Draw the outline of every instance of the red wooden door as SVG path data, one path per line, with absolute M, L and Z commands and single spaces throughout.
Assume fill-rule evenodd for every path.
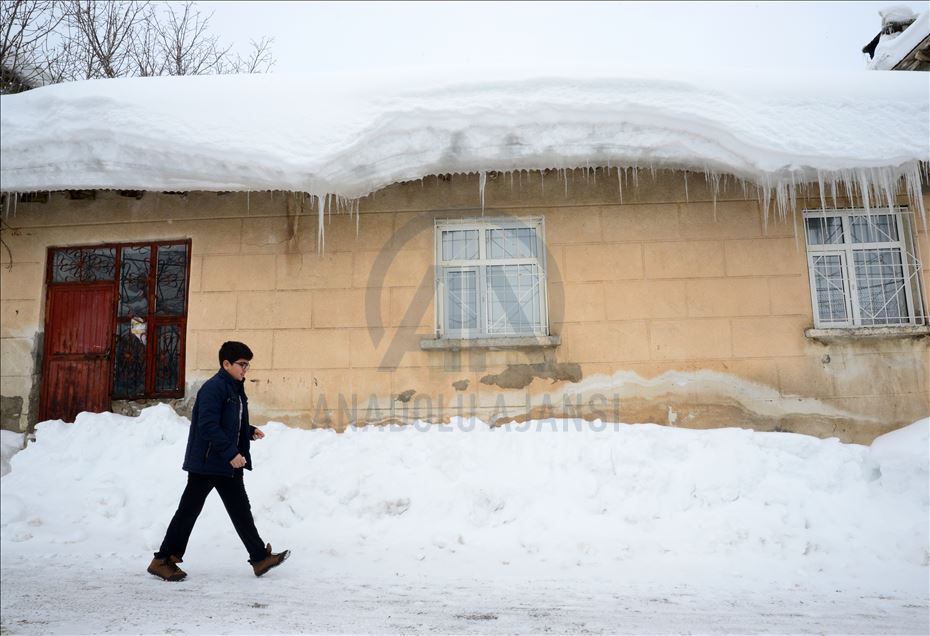
M 46 314 L 45 348 L 43 381 L 40 409 L 40 420 L 61 419 L 71 422 L 80 411 L 102 412 L 110 409 L 110 364 L 112 336 L 114 329 L 114 304 L 116 288 L 112 283 L 50 286 Z

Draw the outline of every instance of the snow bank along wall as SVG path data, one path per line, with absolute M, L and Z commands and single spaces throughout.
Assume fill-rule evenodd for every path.
M 814 325 L 801 210 L 822 205 L 815 186 L 797 201 L 795 215 L 764 220 L 756 193 L 725 182 L 715 198 L 701 173 L 666 172 L 600 170 L 441 176 L 386 187 L 360 200 L 358 216 L 334 213 L 325 216 L 325 250 L 319 254 L 316 200 L 298 193 L 122 193 L 97 190 L 90 199 L 53 191 L 45 202 L 20 201 L 5 219 L 1 297 L 3 428 L 24 429 L 35 422 L 40 381 L 47 247 L 190 238 L 192 259 L 185 359 L 188 402 L 199 384 L 216 370 L 216 350 L 225 339 L 249 342 L 255 353 L 248 386 L 254 420 L 276 419 L 296 426 L 344 428 L 354 423 L 445 419 L 455 415 L 477 415 L 488 421 L 578 415 L 610 421 L 663 423 L 687 427 L 750 426 L 759 430 L 786 430 L 861 442 L 930 414 L 929 337 L 923 336 L 818 340 L 804 333 Z M 546 346 L 446 349 L 429 348 L 435 336 L 435 219 L 482 217 L 542 217 L 544 225 L 550 334 L 559 338 Z M 927 228 L 916 214 L 913 226 L 919 255 L 930 256 Z M 922 294 L 927 307 L 927 267 L 924 259 Z M 856 206 L 840 197 L 837 208 Z M 484 210 L 478 195 L 484 180 Z

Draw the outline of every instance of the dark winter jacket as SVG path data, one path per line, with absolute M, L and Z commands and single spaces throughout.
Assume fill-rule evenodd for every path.
M 248 408 L 243 382 L 237 381 L 222 368 L 203 385 L 198 392 L 193 411 L 183 469 L 194 473 L 233 477 L 238 472 L 229 463 L 238 453 L 246 459 L 245 468 L 251 470 L 250 443 L 255 430 L 249 423 Z

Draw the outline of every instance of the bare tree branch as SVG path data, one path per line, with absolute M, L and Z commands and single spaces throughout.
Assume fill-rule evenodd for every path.
M 87 49 L 93 60 L 87 64 L 88 77 L 115 77 L 125 75 L 128 66 L 130 47 L 133 40 L 133 32 L 143 23 L 148 2 L 137 0 L 124 0 L 120 2 L 114 2 L 91 0 L 71 0 L 68 16 L 79 32 L 83 34 Z
M 156 23 L 154 27 L 162 46 L 162 51 L 166 64 L 166 72 L 171 75 L 193 75 L 214 73 L 218 71 L 232 46 L 222 48 L 218 43 L 220 38 L 207 32 L 209 17 L 203 18 L 192 1 L 187 1 L 179 10 L 177 5 L 168 5 L 168 15 L 166 21 Z
M 142 21 L 141 28 L 136 29 L 132 35 L 133 39 L 130 48 L 130 56 L 132 67 L 129 74 L 135 76 L 156 76 L 166 74 L 166 61 L 161 51 L 160 40 L 158 36 L 158 21 L 154 7 L 150 5 L 146 10 Z
M 267 73 L 275 63 L 270 47 L 274 40 L 267 36 L 258 41 L 250 40 L 251 51 L 248 56 L 244 58 L 237 55 L 237 59 L 234 65 L 234 72 L 239 73 Z

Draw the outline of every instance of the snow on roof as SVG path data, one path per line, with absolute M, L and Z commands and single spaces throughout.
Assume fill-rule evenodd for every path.
M 930 11 L 925 11 L 902 32 L 881 35 L 868 67 L 873 70 L 889 70 L 895 67 L 902 60 L 930 34 Z M 902 21 L 910 18 L 900 12 L 887 15 L 881 11 L 884 26 L 888 21 Z M 901 9 L 901 7 L 892 7 L 892 9 Z M 925 86 L 927 86 L 927 80 L 925 75 Z
M 879 14 L 882 19 L 882 26 L 884 27 L 892 25 L 912 22 L 917 16 L 909 6 L 905 5 L 892 5 L 879 10 Z
M 204 190 L 209 191 L 287 190 L 354 200 L 388 185 L 433 174 L 577 168 L 598 166 L 683 169 L 730 175 L 758 185 L 767 202 L 773 195 L 783 213 L 798 184 L 839 184 L 888 201 L 905 176 L 909 193 L 920 202 L 920 172 L 930 158 L 930 102 L 926 73 L 859 73 L 821 77 L 740 75 L 730 72 L 659 79 L 640 72 L 606 74 L 575 69 L 565 75 L 544 77 L 518 73 L 471 76 L 448 72 L 441 78 L 411 74 L 353 75 L 261 75 L 137 78 L 87 81 L 50 86 L 0 98 L 0 191 L 17 192 L 70 189 Z

